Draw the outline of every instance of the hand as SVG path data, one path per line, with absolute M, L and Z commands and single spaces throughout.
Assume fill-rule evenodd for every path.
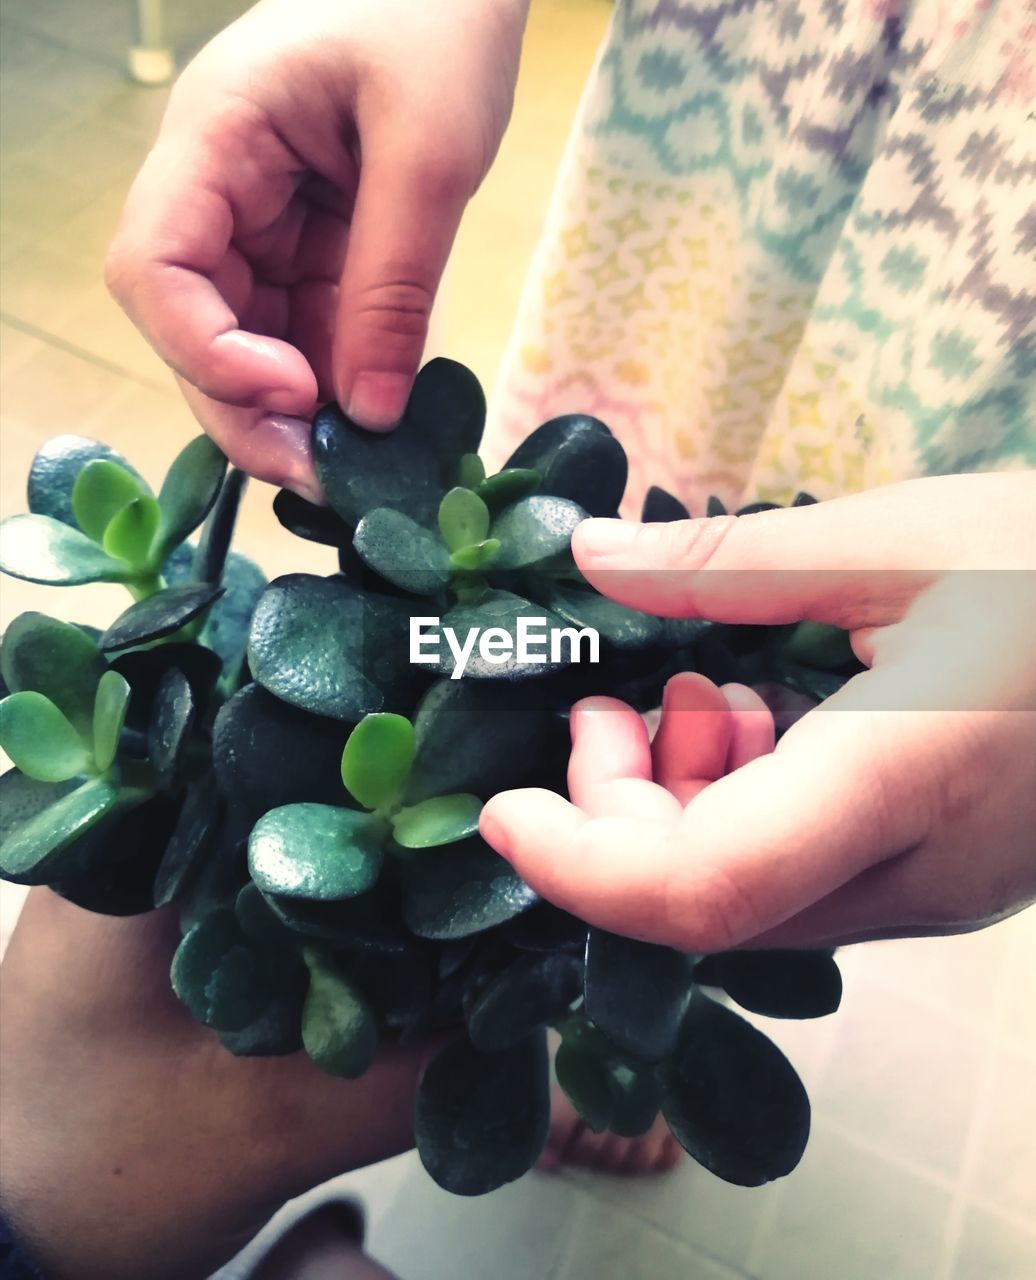
M 993 922 L 1036 898 L 1036 474 L 1019 473 L 924 479 L 799 509 L 645 526 L 594 519 L 582 524 L 572 542 L 583 574 L 610 598 L 649 612 L 741 623 L 782 623 L 806 618 L 847 628 L 858 656 L 871 668 L 791 728 L 776 748 L 724 777 L 713 762 L 689 789 L 668 775 L 659 779 L 679 805 L 652 791 L 651 803 L 627 807 L 629 782 L 587 791 L 577 760 L 596 758 L 586 774 L 605 778 L 614 731 L 586 727 L 577 715 L 572 803 L 544 790 L 502 793 L 483 809 L 482 833 L 543 896 L 599 926 L 691 951 L 712 952 L 739 946 L 820 947 L 880 937 L 960 932 Z M 621 778 L 645 778 L 643 746 L 623 758 Z M 684 716 L 687 754 L 714 731 Z
M 463 211 L 495 155 L 511 109 L 527 0 L 350 0 L 262 0 L 203 49 L 175 86 L 155 145 L 132 187 L 107 262 L 108 287 L 157 351 L 175 369 L 191 409 L 236 467 L 320 500 L 309 452 L 310 417 L 319 401 L 336 398 L 356 422 L 371 429 L 390 429 L 400 418 L 424 345 L 432 303 Z
M 362 1080 L 345 1082 L 322 1074 L 305 1057 L 235 1058 L 178 1003 L 169 986 L 169 965 L 179 934 L 170 910 L 124 920 L 92 915 L 41 888 L 30 893 L 0 970 L 4 1029 L 0 1069 L 4 1210 L 42 1272 L 55 1280 L 177 1280 L 209 1274 L 236 1253 L 284 1202 L 335 1174 L 386 1158 L 412 1146 L 413 1094 L 430 1047 L 387 1048 Z

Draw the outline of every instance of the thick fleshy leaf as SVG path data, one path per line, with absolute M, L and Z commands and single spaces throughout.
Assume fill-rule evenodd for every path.
M 780 509 L 780 504 L 766 501 L 759 501 L 747 504 L 738 509 L 735 514 L 740 517 L 755 514 L 762 512 Z
M 72 494 L 76 479 L 85 466 L 96 459 L 104 459 L 116 463 L 135 478 L 142 492 L 150 494 L 150 489 L 123 457 L 103 443 L 76 435 L 65 434 L 48 439 L 36 454 L 30 470 L 28 482 L 28 506 L 31 513 L 49 516 L 74 527 L 78 527 L 72 504 Z
M 39 514 L 24 514 L 10 517 L 0 523 L 0 570 L 14 577 L 47 585 L 77 585 L 93 582 L 119 582 L 127 580 L 133 573 L 131 566 L 107 554 L 84 533 L 50 516 Z
M 591 929 L 587 943 L 585 973 L 585 1013 L 590 1020 L 624 1054 L 645 1062 L 660 1062 L 673 1051 L 691 992 L 694 958 L 665 947 Z
M 401 918 L 398 889 L 383 877 L 372 889 L 353 898 L 330 901 L 318 901 L 268 894 L 263 896 L 280 921 L 297 936 L 336 949 L 369 952 L 375 955 L 400 954 L 414 950 L 417 941 L 406 928 Z
M 588 415 L 571 414 L 551 420 L 534 431 L 515 451 L 505 464 L 507 468 L 531 468 L 541 475 L 540 492 L 570 499 L 578 504 L 590 516 L 615 516 L 624 493 L 628 472 L 627 460 L 623 448 L 604 423 Z
M 115 760 L 130 698 L 130 687 L 124 677 L 117 672 L 109 670 L 104 673 L 97 687 L 93 718 L 93 748 L 96 767 L 102 772 L 106 771 Z
M 174 666 L 162 679 L 155 696 L 148 732 L 148 757 L 159 785 L 168 788 L 174 784 L 195 718 L 197 709 L 190 683 L 182 671 Z
M 112 652 L 138 645 L 172 634 L 205 611 L 223 593 L 220 587 L 205 583 L 170 586 L 133 604 L 110 625 L 102 637 L 102 646 L 105 651 Z
M 153 891 L 154 907 L 166 906 L 180 899 L 198 877 L 217 831 L 220 817 L 220 803 L 211 775 L 206 775 L 189 786 L 173 832 L 166 846 L 154 880 Z
M 245 651 L 253 614 L 268 581 L 259 566 L 245 556 L 232 551 L 227 558 L 221 578 L 223 594 L 216 599 L 207 616 L 203 634 L 204 643 L 216 652 L 222 660 L 224 675 L 229 680 L 235 679 L 245 660 Z
M 562 1041 L 555 1058 L 555 1069 L 559 1085 L 590 1129 L 599 1133 L 609 1131 L 628 1138 L 640 1137 L 650 1129 L 658 1114 L 661 1092 L 654 1069 L 641 1063 L 623 1058 L 611 1043 L 584 1018 L 576 1016 L 566 1021 L 562 1028 Z
M 483 1055 L 465 1039 L 444 1048 L 426 1070 L 418 1089 L 415 1113 L 415 1137 L 421 1161 L 434 1180 L 448 1191 L 465 1196 L 482 1195 L 517 1179 L 532 1167 L 546 1143 L 550 1114 L 548 1064 L 544 1032 L 537 1032 L 502 1052 Z
M 303 954 L 309 973 L 309 984 L 302 1015 L 302 1041 L 308 1055 L 316 1065 L 329 1074 L 348 1079 L 360 1078 L 373 1062 L 377 1047 L 377 1030 L 373 1013 L 360 991 L 343 976 L 330 958 L 313 948 L 306 948 Z
M 489 529 L 490 513 L 484 501 L 468 488 L 454 487 L 443 497 L 438 513 L 438 525 L 443 541 L 451 553 L 482 541 L 486 538 Z
M 816 504 L 818 500 L 808 492 L 800 491 L 795 497 L 790 505 L 794 508 Z
M 215 502 L 206 519 L 192 563 L 192 575 L 197 582 L 219 583 L 223 573 L 237 521 L 241 501 L 246 491 L 249 477 L 242 470 L 232 469 L 223 482 Z
M 223 909 L 214 912 L 190 928 L 182 939 L 172 960 L 171 979 L 173 990 L 196 1018 L 207 1026 L 228 1031 L 238 1030 L 255 1021 L 263 1012 L 268 1000 L 266 984 L 262 980 L 258 957 L 240 928 L 233 910 Z
M 181 931 L 185 931 L 216 910 L 233 908 L 238 894 L 249 881 L 247 843 L 253 824 L 251 812 L 232 801 L 224 801 L 221 807 L 218 824 L 208 845 L 205 857 L 201 859 L 196 874 L 188 879 L 178 899 Z
M 462 644 L 473 630 L 479 637 L 463 669 L 464 677 L 484 679 L 522 679 L 544 675 L 567 664 L 572 649 L 567 643 L 562 646 L 558 661 L 553 661 L 551 654 L 551 630 L 565 627 L 565 623 L 548 609 L 506 591 L 491 590 L 476 604 L 457 604 L 441 618 L 442 629 L 451 628 Z M 510 640 L 510 653 L 493 662 L 481 653 L 481 634 L 490 628 L 502 630 Z M 436 670 L 445 675 L 451 675 L 458 664 L 443 633 L 439 640 Z M 527 660 L 522 660 L 521 637 L 524 625 L 526 638 Z
M 156 557 L 159 563 L 204 520 L 218 497 L 226 473 L 227 461 L 217 445 L 205 434 L 189 442 L 173 461 L 159 492 L 158 503 L 161 510 L 161 522 L 156 543 Z
M 851 644 L 849 632 L 838 627 L 806 620 L 798 623 L 783 647 L 782 656 L 788 661 L 826 670 L 836 670 L 857 660 Z
M 450 554 L 450 563 L 453 568 L 468 572 L 479 572 L 489 567 L 495 559 L 501 545 L 498 539 L 490 538 L 461 548 Z
M 537 895 L 518 876 L 512 867 L 476 836 L 462 843 L 444 848 L 431 857 L 419 857 L 408 860 L 403 866 L 403 916 L 408 927 L 416 936 L 436 940 L 452 940 L 483 932 L 519 915 L 538 901 Z
M 11 694 L 0 703 L 0 745 L 18 769 L 36 779 L 45 782 L 62 782 L 88 771 L 92 764 L 92 755 L 87 745 L 66 716 L 45 695 L 27 691 Z
M 829 952 L 823 951 L 746 951 L 726 953 L 715 957 L 717 981 L 737 1003 L 750 1011 L 772 1017 L 801 1019 L 825 1016 L 836 1011 L 841 1001 L 842 982 L 837 963 Z
M 478 495 L 493 513 L 497 513 L 507 506 L 533 493 L 540 485 L 540 475 L 538 471 L 528 468 L 517 468 L 511 467 L 503 470 L 483 480 L 476 489 Z
M 403 511 L 422 524 L 433 522 L 444 486 L 432 434 L 406 415 L 395 430 L 385 433 L 370 432 L 354 425 L 336 405 L 327 405 L 316 414 L 313 432 L 313 454 L 317 473 L 331 508 L 348 524 L 355 527 L 367 513 L 381 506 Z
M 248 660 L 254 679 L 274 695 L 309 712 L 355 723 L 368 713 L 382 709 L 386 691 L 400 688 L 407 669 L 407 612 L 399 601 L 383 598 L 372 600 L 350 583 L 338 578 L 325 579 L 296 573 L 273 581 L 262 595 L 253 618 L 248 647 Z
M 126 723 L 134 732 L 146 738 L 149 728 L 158 691 L 170 670 L 177 669 L 185 675 L 197 706 L 203 711 L 211 700 L 215 683 L 220 674 L 221 664 L 217 655 L 205 646 L 170 641 L 154 647 L 123 652 L 113 656 L 111 666 L 126 678 L 132 690 Z
M 576 917 L 546 902 L 542 902 L 505 926 L 504 935 L 509 945 L 520 950 L 543 953 L 560 953 L 577 957 L 583 963 L 589 926 Z
M 518 688 L 505 683 L 441 680 L 431 687 L 421 700 L 414 718 L 415 755 L 405 797 L 409 803 L 444 794 L 470 791 L 484 797 L 520 784 L 532 768 L 548 715 L 536 686 Z
M 477 830 L 482 801 L 470 793 L 433 797 L 398 811 L 392 819 L 393 838 L 403 848 L 420 849 L 450 844 L 473 835 Z
M 412 949 L 395 953 L 380 953 L 370 950 L 350 953 L 347 957 L 338 957 L 346 977 L 366 998 L 380 1023 L 396 1029 L 408 1029 L 427 1012 L 432 1002 L 435 983 L 431 946 L 419 944 Z
M 714 495 L 708 497 L 706 508 L 706 517 L 712 517 L 719 516 L 728 514 L 726 506 L 721 499 Z
M 694 1159 L 723 1180 L 743 1186 L 759 1186 L 791 1172 L 799 1162 L 808 1140 L 810 1121 L 809 1099 L 791 1064 L 767 1037 L 729 1010 L 696 991 L 687 1012 L 674 1053 L 661 1069 L 663 1088 L 662 1111 L 675 1137 Z
M 552 610 L 567 622 L 579 628 L 589 627 L 598 632 L 602 641 L 619 650 L 639 650 L 661 643 L 665 624 L 662 619 L 625 607 L 591 590 L 556 582 L 552 588 L 550 599 Z
M 318 804 L 303 803 L 284 806 L 267 812 L 256 824 L 249 839 L 249 866 L 252 878 L 264 893 L 315 900 L 334 900 L 354 897 L 373 887 L 380 869 L 385 828 L 382 822 L 365 813 Z
M 118 785 L 109 778 L 94 778 L 80 785 L 40 783 L 13 770 L 3 775 L 0 788 L 0 874 L 17 882 L 33 884 L 45 883 L 59 873 L 63 851 L 114 807 L 119 797 Z
M 461 456 L 458 468 L 457 483 L 463 487 L 475 490 L 486 478 L 485 468 L 481 458 L 475 453 L 469 453 Z
M 259 813 L 286 804 L 303 801 L 341 804 L 345 801 L 340 770 L 343 740 L 348 729 L 341 722 L 309 714 L 273 697 L 255 683 L 240 689 L 220 710 L 213 726 L 212 759 L 219 786 L 225 795 L 235 797 Z
M 688 519 L 690 514 L 686 506 L 666 490 L 657 486 L 652 486 L 648 489 L 642 508 L 641 523 L 670 522 Z
M 532 567 L 569 550 L 573 530 L 586 516 L 586 512 L 574 502 L 546 494 L 533 494 L 506 508 L 493 522 L 492 536 L 502 544 L 494 560 L 494 569 L 514 569 Z
M 421 595 L 431 595 L 442 589 L 449 580 L 451 569 L 450 557 L 442 542 L 437 536 L 402 512 L 388 508 L 378 508 L 369 512 L 358 524 L 353 544 L 358 553 L 369 567 L 402 590 Z
M 110 556 L 126 562 L 134 569 L 141 569 L 150 565 L 155 537 L 160 521 L 160 512 L 157 502 L 149 496 L 142 495 L 129 503 L 118 511 L 109 522 L 102 539 L 103 550 Z
M 540 1027 L 551 1024 L 566 1015 L 582 989 L 582 964 L 576 957 L 541 953 L 521 956 L 511 961 L 505 969 L 464 999 L 464 1014 L 469 1036 L 474 1046 L 481 1051 L 494 1052 L 511 1047 Z
M 300 538 L 323 545 L 334 547 L 345 546 L 352 541 L 353 527 L 345 523 L 331 508 L 311 503 L 289 490 L 280 490 L 274 499 L 273 507 L 274 514 L 282 526 Z
M 404 421 L 412 425 L 423 439 L 427 440 L 439 461 L 440 474 L 445 484 L 454 483 L 457 478 L 460 458 L 464 455 L 476 453 L 480 444 L 486 416 L 486 400 L 480 384 L 474 373 L 458 362 L 440 356 L 427 362 L 417 375 L 408 403 Z
M 405 717 L 390 713 L 376 713 L 365 717 L 350 734 L 345 746 L 341 763 L 341 775 L 344 785 L 359 804 L 368 810 L 387 809 L 398 801 L 408 780 L 415 747 L 414 727 Z
M 72 492 L 72 507 L 76 521 L 81 529 L 96 542 L 100 542 L 112 518 L 126 505 L 141 495 L 142 489 L 137 478 L 124 467 L 110 460 L 98 458 L 88 462 L 76 478 Z
M 0 672 L 10 692 L 34 691 L 45 695 L 63 712 L 81 733 L 86 733 L 92 728 L 94 700 L 98 684 L 108 667 L 97 644 L 80 628 L 39 613 L 29 612 L 18 616 L 7 629 L 0 647 Z

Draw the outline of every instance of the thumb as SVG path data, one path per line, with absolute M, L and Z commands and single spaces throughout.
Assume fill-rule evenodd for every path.
M 434 298 L 465 206 L 477 184 L 477 177 L 461 160 L 434 153 L 417 155 L 412 140 L 404 152 L 396 140 L 364 139 L 370 153 L 365 152 L 340 291 L 334 342 L 335 392 L 350 419 L 374 431 L 394 428 L 402 415 L 422 355 Z
M 809 619 L 853 629 L 886 625 L 899 619 L 918 592 L 973 551 L 960 516 L 963 504 L 959 483 L 975 477 L 950 477 L 908 482 L 808 506 L 768 511 L 739 517 L 728 516 L 643 525 L 615 520 L 589 519 L 576 528 L 572 544 L 576 562 L 587 579 L 605 595 L 637 609 L 668 617 L 704 617 L 722 622 L 774 624 Z

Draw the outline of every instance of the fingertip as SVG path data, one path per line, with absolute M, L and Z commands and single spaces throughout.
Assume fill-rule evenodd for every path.
M 574 557 L 581 568 L 585 564 L 590 566 L 628 552 L 638 533 L 640 526 L 636 523 L 619 519 L 591 518 L 581 522 L 573 533 L 571 544 Z
M 350 420 L 365 429 L 377 432 L 386 432 L 395 428 L 403 416 L 413 383 L 413 377 L 406 373 L 361 371 L 353 378 L 351 387 L 347 388 L 341 399 Z

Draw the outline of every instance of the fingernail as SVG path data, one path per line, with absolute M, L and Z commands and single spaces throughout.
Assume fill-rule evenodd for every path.
M 359 425 L 371 430 L 387 430 L 397 425 L 404 411 L 411 386 L 411 378 L 405 374 L 386 372 L 361 372 L 355 377 L 346 409 L 348 417 Z
M 605 557 L 624 553 L 629 551 L 639 531 L 640 526 L 632 522 L 615 519 L 603 519 L 597 518 L 585 521 L 578 526 L 579 550 L 581 554 L 597 557 Z
M 508 845 L 504 829 L 496 819 L 483 811 L 480 820 L 479 828 L 482 838 L 499 854 L 506 856 Z

